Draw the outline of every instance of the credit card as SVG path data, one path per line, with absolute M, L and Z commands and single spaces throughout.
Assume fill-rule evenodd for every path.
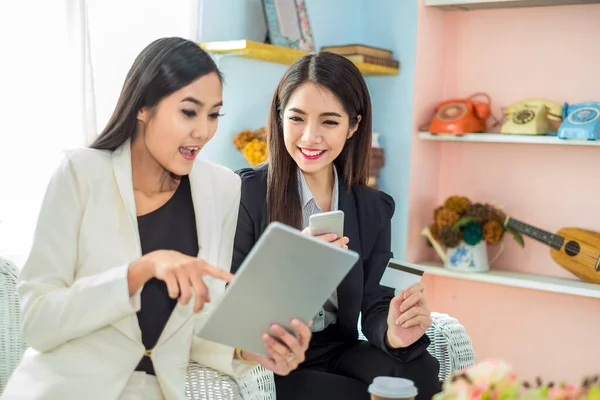
M 402 291 L 407 289 L 420 281 L 425 270 L 420 269 L 417 265 L 390 260 L 380 281 L 380 285 L 392 288 L 398 291 Z

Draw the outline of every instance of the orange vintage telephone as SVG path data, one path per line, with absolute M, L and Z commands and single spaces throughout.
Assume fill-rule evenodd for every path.
M 542 134 L 546 134 L 550 132 L 555 132 L 557 128 L 552 126 L 552 121 L 560 122 L 562 119 L 562 105 L 552 101 L 544 99 L 527 99 L 508 106 L 504 112 L 504 121 L 501 128 L 501 133 L 506 134 L 527 134 L 531 135 Z
M 476 93 L 466 99 L 455 99 L 446 101 L 441 103 L 436 107 L 434 116 L 429 127 L 429 132 L 433 134 L 447 134 L 462 135 L 468 133 L 485 132 L 486 128 L 486 121 L 491 115 L 490 97 L 484 93 Z M 470 100 L 477 96 L 483 96 L 487 97 L 487 103 Z

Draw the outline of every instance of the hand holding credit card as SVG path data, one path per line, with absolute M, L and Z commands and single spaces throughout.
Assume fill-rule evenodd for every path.
M 424 293 L 424 288 L 420 283 L 424 270 L 417 265 L 397 261 L 392 259 L 388 263 L 379 285 L 395 289 L 396 294 L 391 301 L 387 319 L 388 328 L 386 332 L 386 344 L 393 348 L 402 348 L 410 346 L 423 336 L 432 323 L 430 313 Z

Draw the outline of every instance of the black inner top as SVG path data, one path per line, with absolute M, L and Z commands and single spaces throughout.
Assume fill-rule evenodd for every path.
M 172 197 L 160 208 L 137 218 L 142 251 L 142 255 L 157 250 L 174 250 L 190 256 L 196 257 L 199 251 L 194 211 L 191 194 L 189 178 L 184 176 Z M 139 324 L 142 334 L 142 341 L 146 349 L 152 349 L 156 344 L 178 300 L 169 298 L 166 283 L 155 278 L 151 278 L 144 286 L 141 293 L 141 308 L 137 315 Z M 154 367 L 151 358 L 143 356 L 135 371 L 142 371 L 155 376 Z

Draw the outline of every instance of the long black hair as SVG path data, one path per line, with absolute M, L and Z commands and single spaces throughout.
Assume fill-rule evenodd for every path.
M 216 65 L 209 54 L 192 41 L 176 37 L 157 39 L 148 45 L 136 58 L 126 77 L 118 102 L 109 121 L 104 129 L 90 147 L 95 149 L 114 150 L 122 145 L 129 139 L 133 139 L 136 131 L 138 112 L 145 107 L 151 108 L 155 106 L 165 97 L 186 86 L 201 77 L 210 73 L 217 73 L 222 82 L 222 76 Z
M 304 55 L 288 69 L 280 81 L 275 91 L 270 108 L 267 139 L 269 159 L 267 186 L 267 198 L 268 220 L 282 222 L 301 229 L 302 217 L 300 196 L 297 187 L 296 165 L 286 149 L 283 134 L 282 114 L 292 94 L 305 82 L 312 82 L 322 86 L 332 93 L 339 100 L 349 117 L 349 124 L 352 129 L 358 123 L 358 128 L 352 137 L 348 139 L 341 153 L 334 161 L 338 173 L 348 188 L 357 184 L 365 184 L 369 176 L 372 116 L 370 96 L 366 83 L 359 69 L 345 57 L 327 52 Z M 360 123 L 357 116 L 361 116 Z

